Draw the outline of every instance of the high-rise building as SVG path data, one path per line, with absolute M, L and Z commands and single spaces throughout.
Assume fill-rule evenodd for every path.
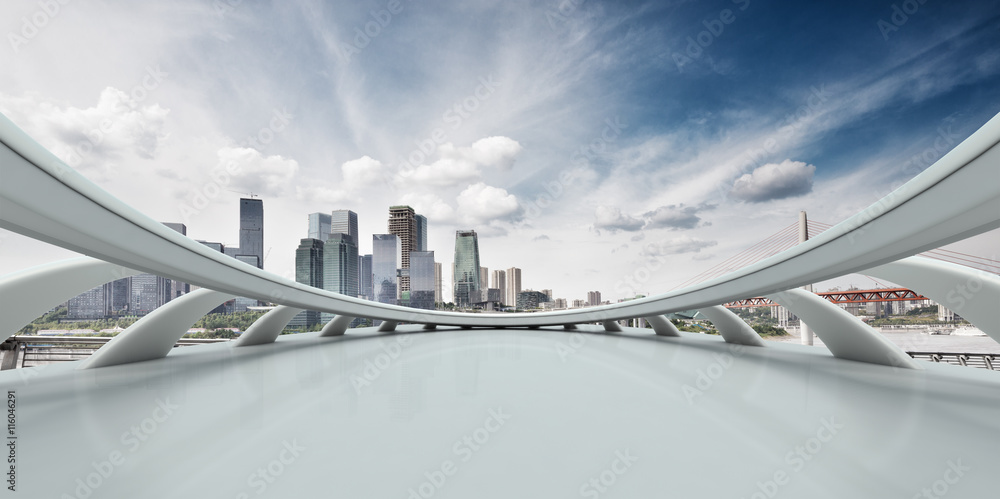
M 344 233 L 332 232 L 323 246 L 323 289 L 351 297 L 358 297 L 358 282 L 359 272 L 357 267 L 358 257 L 357 247 L 352 236 Z M 332 320 L 335 314 L 324 312 L 321 316 L 321 321 L 326 322 Z
M 400 238 L 393 234 L 374 234 L 373 239 L 372 268 L 373 276 L 373 289 L 374 301 L 390 304 L 396 304 L 399 297 L 399 290 L 397 276 L 397 271 L 402 260 Z
M 359 258 L 359 296 L 367 300 L 374 300 L 373 285 L 372 254 L 367 254 Z
M 435 261 L 435 302 L 438 303 L 442 302 L 443 295 L 442 294 L 442 279 L 443 267 L 441 263 Z
M 506 286 L 507 284 L 506 296 L 509 302 L 505 302 L 505 305 L 510 306 L 515 306 L 520 292 L 522 291 L 521 286 L 521 269 L 513 267 L 506 270 Z
M 434 252 L 429 250 L 420 252 L 411 252 L 409 273 L 410 281 L 409 307 L 432 310 L 435 308 L 435 290 L 436 286 Z
M 331 215 L 317 212 L 308 215 L 308 234 L 307 238 L 318 240 L 322 242 L 326 240 L 331 231 Z
M 549 299 L 548 301 L 552 301 L 553 299 L 553 291 L 550 289 L 542 289 L 541 292 L 545 294 Z
M 413 208 L 409 206 L 400 205 L 389 207 L 388 232 L 399 237 L 401 248 L 402 260 L 398 268 L 408 270 L 401 273 L 399 284 L 400 292 L 409 291 L 409 278 L 408 274 L 410 253 L 417 250 L 416 246 L 417 242 L 417 227 L 416 216 Z
M 248 258 L 244 258 L 240 260 L 263 269 L 264 251 L 263 223 L 264 213 L 262 199 L 240 198 L 240 216 L 239 249 L 237 256 L 256 257 L 255 262 Z
M 295 253 L 295 262 L 296 282 L 317 288 L 323 289 L 323 266 L 324 242 L 314 238 L 305 238 L 300 240 L 300 244 Z M 294 328 L 309 328 L 319 323 L 321 319 L 320 312 L 312 310 L 304 310 L 295 316 L 288 324 Z
M 427 246 L 427 219 L 424 215 L 415 214 L 416 226 L 416 238 L 417 242 L 414 251 L 428 251 Z
M 511 302 L 507 298 L 506 273 L 504 270 L 493 270 L 492 287 L 500 290 L 500 297 L 499 301 L 505 305 L 511 305 Z
M 597 306 L 602 303 L 601 294 L 599 291 L 589 291 L 587 294 L 587 306 Z
M 350 236 L 355 247 L 359 247 L 358 220 L 357 212 L 345 209 L 333 210 L 331 214 L 331 233 L 342 233 Z
M 143 273 L 131 277 L 130 292 L 130 303 L 129 310 L 131 314 L 135 315 L 144 316 L 168 302 L 170 295 L 170 280 L 153 274 Z
M 477 233 L 473 230 L 465 231 L 458 230 L 456 234 L 453 279 L 453 286 L 456 306 L 469 306 L 475 299 L 476 295 L 483 286 L 480 280 L 480 265 Z
M 489 289 L 489 271 L 488 267 L 480 267 L 479 271 L 480 275 L 479 280 L 480 278 L 480 289 Z

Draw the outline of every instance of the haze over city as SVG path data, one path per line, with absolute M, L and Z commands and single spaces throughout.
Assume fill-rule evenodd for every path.
M 404 203 L 428 218 L 428 248 L 436 251 L 449 283 L 456 230 L 476 229 L 484 268 L 523 268 L 523 288 L 551 288 L 559 298 L 584 299 L 588 290 L 601 290 L 610 301 L 627 297 L 619 283 L 642 267 L 654 270 L 635 292 L 662 293 L 794 222 L 800 209 L 831 225 L 864 208 L 927 167 L 1000 110 L 1000 36 L 995 29 L 1000 13 L 991 2 L 928 2 L 901 16 L 888 4 L 857 2 L 851 6 L 749 1 L 642 3 L 572 2 L 475 2 L 456 5 L 377 1 L 346 4 L 226 2 L 222 1 L 135 5 L 124 11 L 104 2 L 70 2 L 51 15 L 34 3 L 13 4 L 4 20 L 8 46 L 0 56 L 0 112 L 102 188 L 155 219 L 186 224 L 191 238 L 237 244 L 239 198 L 252 192 L 265 202 L 265 269 L 293 279 L 295 247 L 306 232 L 307 214 L 347 208 L 358 213 L 360 254 L 371 253 L 371 234 L 386 233 L 387 207 Z M 67 251 L 0 230 L 0 272 L 6 273 L 71 255 Z M 996 259 L 1000 235 L 994 231 L 949 247 Z M 780 36 L 758 37 L 755 33 L 808 32 L 791 45 Z M 829 285 L 874 284 L 857 275 Z

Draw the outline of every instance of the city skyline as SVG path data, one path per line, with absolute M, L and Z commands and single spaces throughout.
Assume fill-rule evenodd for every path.
M 580 299 L 587 290 L 600 289 L 607 301 L 627 297 L 618 285 L 626 276 L 656 268 L 635 292 L 664 293 L 793 222 L 800 209 L 828 224 L 838 223 L 920 172 L 1000 110 L 1000 34 L 988 29 L 999 8 L 989 2 L 927 2 L 898 29 L 879 29 L 894 14 L 890 5 L 855 2 L 836 5 L 793 3 L 729 5 L 736 19 L 715 36 L 705 26 L 724 7 L 699 3 L 630 5 L 588 1 L 563 14 L 545 3 L 470 4 L 459 9 L 408 9 L 349 61 L 340 50 L 370 18 L 370 9 L 347 4 L 244 4 L 222 16 L 206 3 L 178 1 L 166 5 L 136 5 L 112 13 L 92 6 L 68 8 L 26 45 L 0 52 L 0 112 L 100 187 L 157 220 L 187 224 L 191 238 L 241 246 L 239 230 L 231 222 L 238 198 L 252 192 L 265 201 L 264 267 L 291 279 L 303 215 L 347 206 L 360 214 L 359 234 L 383 233 L 385 206 L 407 204 L 428 219 L 427 248 L 448 255 L 455 230 L 473 228 L 480 235 L 483 267 L 525 269 L 525 287 L 553 287 L 555 296 Z M 75 254 L 5 231 L 0 232 L 0 273 L 8 273 Z M 971 254 L 995 255 L 1000 232 L 994 231 L 948 247 Z M 779 37 L 753 38 L 756 30 L 789 27 L 814 35 L 791 47 Z M 127 43 L 128 33 L 95 29 L 108 21 L 142 30 L 142 44 Z M 6 5 L 7 19 L 31 18 L 39 7 L 31 2 Z M 461 21 L 470 16 L 504 20 L 488 31 Z M 876 284 L 856 275 L 816 287 Z M 274 49 L 292 53 L 272 72 Z M 259 23 L 276 23 L 276 30 L 261 36 Z M 366 237 L 359 238 L 359 251 L 371 253 Z M 206 63 L 191 60 L 193 46 Z

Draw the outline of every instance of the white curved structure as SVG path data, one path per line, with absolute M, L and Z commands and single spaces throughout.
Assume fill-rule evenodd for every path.
M 213 251 L 159 224 L 86 181 L 4 119 L 0 119 L 0 227 L 113 263 L 202 286 L 146 316 L 85 361 L 0 372 L 17 424 L 17 487 L 25 497 L 313 497 L 331 492 L 348 497 L 655 497 L 915 497 L 923 493 L 988 498 L 994 491 L 995 442 L 987 436 L 1000 434 L 1000 380 L 994 372 L 908 360 L 857 321 L 810 294 L 791 288 L 890 262 L 1000 226 L 1000 118 L 996 118 L 910 182 L 857 215 L 797 247 L 726 276 L 665 295 L 584 310 L 533 314 L 466 314 L 409 309 L 354 299 L 291 282 Z M 718 304 L 756 295 L 771 295 L 805 317 L 832 351 L 780 343 L 764 344 L 752 329 Z M 172 345 L 198 317 L 231 296 L 245 296 L 280 304 L 251 327 L 239 342 L 176 349 Z M 678 332 L 662 314 L 698 308 L 716 324 L 724 338 Z M 301 308 L 338 314 L 319 332 L 276 337 L 284 323 Z M 379 328 L 346 329 L 354 316 L 384 320 Z M 619 327 L 617 320 L 645 316 L 655 330 Z M 54 295 L 39 295 L 49 308 Z
M 919 292 L 955 312 L 975 325 L 994 340 L 1000 343 L 1000 276 L 979 271 L 953 263 L 919 257 L 911 257 L 865 270 L 866 274 L 891 281 Z
M 87 257 L 79 257 L 47 264 L 11 274 L 0 278 L 0 299 L 5 311 L 0 316 L 0 341 L 13 335 L 21 328 L 57 305 L 93 288 L 114 280 L 139 274 L 140 272 L 117 265 Z

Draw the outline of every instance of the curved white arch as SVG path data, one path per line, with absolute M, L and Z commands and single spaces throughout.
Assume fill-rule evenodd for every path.
M 285 327 L 295 315 L 302 311 L 302 309 L 284 306 L 279 306 L 266 313 L 255 321 L 232 345 L 236 347 L 257 345 L 271 343 L 275 341 Z
M 148 314 L 121 333 L 80 363 L 79 369 L 89 369 L 162 358 L 166 356 L 180 339 L 196 321 L 220 304 L 235 297 L 232 295 L 208 289 L 199 289 L 171 301 Z
M 393 321 L 465 326 L 534 326 L 615 320 L 710 306 L 743 297 L 770 293 L 837 276 L 887 262 L 992 229 L 1000 226 L 1000 185 L 990 181 L 1000 163 L 1000 119 L 998 115 L 921 174 L 865 210 L 807 242 L 751 266 L 707 282 L 667 294 L 580 311 L 564 311 L 534 314 L 468 314 L 410 309 L 356 299 L 299 284 L 219 254 L 171 230 L 111 196 L 62 163 L 4 117 L 0 121 L 0 167 L 6 182 L 0 184 L 0 227 L 99 258 L 226 293 L 266 300 L 292 307 Z
M 767 296 L 772 300 L 790 310 L 810 325 L 835 357 L 869 363 L 913 369 L 920 369 L 919 365 L 907 354 L 876 331 L 845 310 L 811 292 L 796 288 Z
M 56 305 L 64 302 L 88 290 L 114 280 L 139 274 L 142 272 L 88 257 L 77 257 L 53 262 L 3 276 L 0 280 L 0 299 L 5 311 L 0 316 L 0 341 L 3 341 Z
M 912 257 L 865 270 L 864 273 L 908 287 L 932 299 L 962 316 L 996 341 L 1000 343 L 1000 276 L 952 263 L 921 257 Z
M 725 341 L 729 343 L 763 347 L 766 346 L 763 340 L 756 331 L 738 316 L 734 313 L 719 304 L 715 306 L 699 309 L 699 311 L 711 321 Z

